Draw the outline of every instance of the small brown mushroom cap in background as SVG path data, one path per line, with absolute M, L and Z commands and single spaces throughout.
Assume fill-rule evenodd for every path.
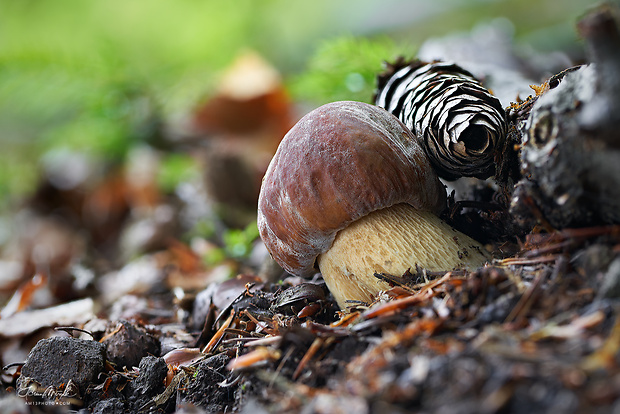
M 329 251 L 338 233 L 353 223 L 374 212 L 400 204 L 409 205 L 413 211 L 428 212 L 446 227 L 437 233 L 448 232 L 444 237 L 452 239 L 451 228 L 434 216 L 444 208 L 446 200 L 445 190 L 412 133 L 395 117 L 382 108 L 360 102 L 344 101 L 325 105 L 307 114 L 286 134 L 269 166 L 263 181 L 258 206 L 258 225 L 262 239 L 275 260 L 289 273 L 306 277 L 316 271 L 315 264 L 320 255 Z M 382 267 L 371 263 L 369 268 L 359 269 L 363 274 L 349 275 L 346 284 L 362 284 L 369 293 L 362 295 L 336 287 L 342 279 L 342 274 L 326 274 L 322 265 L 328 266 L 325 260 L 320 260 L 321 270 L 328 286 L 342 308 L 347 300 L 370 300 L 379 290 L 387 288 L 372 275 Z M 436 267 L 419 259 L 415 252 L 393 252 L 387 247 L 381 251 L 382 261 L 392 261 L 390 254 L 402 254 L 408 266 L 403 269 L 390 269 L 402 273 L 417 264 L 423 267 Z M 392 229 L 379 226 L 370 237 L 374 240 L 367 248 L 376 249 L 375 241 L 393 238 Z M 454 251 L 455 258 L 439 262 L 450 269 L 463 264 L 456 252 L 461 246 L 457 245 Z M 477 256 L 474 252 L 482 246 L 477 245 L 468 264 L 482 265 L 487 258 L 481 253 Z M 430 253 L 421 257 L 444 254 L 433 245 L 424 246 Z M 458 234 L 463 244 L 477 243 L 463 235 Z M 404 237 L 416 237 L 407 232 Z M 345 245 L 343 256 L 348 256 Z

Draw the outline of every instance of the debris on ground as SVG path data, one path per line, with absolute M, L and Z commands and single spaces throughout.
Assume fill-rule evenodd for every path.
M 271 111 L 246 108 L 260 128 L 229 131 L 225 119 L 217 119 L 213 102 L 241 105 L 228 88 L 196 110 L 194 130 L 173 137 L 189 148 L 202 136 L 214 141 L 198 157 L 203 161 L 224 150 L 233 160 L 220 169 L 183 186 L 174 194 L 162 194 L 153 184 L 153 169 L 144 168 L 142 180 L 131 180 L 119 166 L 99 166 L 107 175 L 96 174 L 68 189 L 46 179 L 17 219 L 28 230 L 10 243 L 0 264 L 0 297 L 5 304 L 0 312 L 0 412 L 184 413 L 229 412 L 252 413 L 362 413 L 403 412 L 479 413 L 616 412 L 620 409 L 620 253 L 618 131 L 619 27 L 613 6 L 600 7 L 578 24 L 593 63 L 563 69 L 507 108 L 508 132 L 492 179 L 454 183 L 443 220 L 483 244 L 494 258 L 481 268 L 432 270 L 413 265 L 403 274 L 374 273 L 385 288 L 371 301 L 349 301 L 341 309 L 318 272 L 305 279 L 287 273 L 271 259 L 246 211 L 258 194 L 256 185 L 267 164 L 250 165 L 238 141 L 271 135 L 255 147 L 273 154 L 274 143 L 290 125 L 293 110 L 273 72 L 262 67 L 271 88 L 255 91 L 255 105 L 271 101 Z M 243 173 L 230 179 L 251 179 L 241 200 L 222 192 L 207 203 L 220 174 L 245 164 Z M 265 64 L 250 54 L 237 66 Z M 136 157 L 157 163 L 157 150 Z M 464 69 L 489 75 L 490 65 Z M 435 39 L 431 50 L 451 51 Z M 216 212 L 229 209 L 224 219 Z

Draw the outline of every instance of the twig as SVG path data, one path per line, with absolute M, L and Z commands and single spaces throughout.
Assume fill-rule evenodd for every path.
M 545 263 L 552 262 L 557 260 L 558 255 L 550 255 L 542 256 L 530 259 L 524 258 L 508 258 L 498 261 L 498 265 L 504 266 L 515 265 L 525 265 L 540 264 Z
M 504 322 L 509 323 L 521 320 L 527 313 L 531 308 L 536 298 L 543 281 L 546 275 L 546 272 L 538 272 L 534 281 L 528 288 L 522 296 L 511 312 L 506 318 Z
M 226 330 L 231 324 L 235 314 L 234 310 L 231 310 L 231 314 L 223 324 L 213 336 L 211 339 L 203 349 L 202 352 L 204 354 L 211 352 L 219 343 L 225 333 Z
M 293 374 L 293 380 L 296 380 L 299 376 L 301 372 L 310 360 L 318 351 L 321 348 L 325 341 L 326 340 L 320 337 L 316 337 L 302 358 L 298 365 Z

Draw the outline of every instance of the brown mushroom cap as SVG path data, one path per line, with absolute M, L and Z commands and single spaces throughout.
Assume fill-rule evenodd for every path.
M 345 101 L 327 104 L 308 113 L 286 134 L 269 166 L 263 181 L 258 206 L 258 225 L 262 239 L 277 262 L 290 273 L 305 277 L 313 273 L 317 256 L 329 250 L 338 231 L 371 212 L 402 203 L 407 203 L 419 210 L 426 210 L 438 213 L 445 207 L 446 197 L 445 190 L 412 133 L 394 116 L 382 108 L 360 102 Z

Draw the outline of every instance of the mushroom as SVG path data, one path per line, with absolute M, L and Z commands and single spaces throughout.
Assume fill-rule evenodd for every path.
M 262 239 L 275 260 L 288 272 L 300 276 L 309 276 L 316 272 L 317 263 L 327 285 L 341 308 L 345 309 L 348 301 L 372 302 L 377 293 L 390 287 L 375 277 L 375 273 L 401 274 L 416 265 L 431 270 L 450 270 L 454 268 L 478 268 L 490 258 L 483 247 L 471 238 L 455 230 L 436 216 L 445 208 L 446 198 L 445 190 L 422 149 L 406 126 L 384 109 L 360 102 L 344 101 L 327 104 L 308 113 L 286 134 L 268 168 L 262 184 L 258 205 L 258 225 Z

